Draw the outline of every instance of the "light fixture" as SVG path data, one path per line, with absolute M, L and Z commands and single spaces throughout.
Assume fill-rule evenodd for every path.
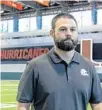
M 4 10 L 0 10 L 0 14 L 4 12 Z

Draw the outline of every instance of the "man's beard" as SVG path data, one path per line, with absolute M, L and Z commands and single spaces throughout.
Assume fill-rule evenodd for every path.
M 74 40 L 69 37 L 65 38 L 67 39 L 55 39 L 57 38 L 54 39 L 55 43 L 56 46 L 60 49 L 64 51 L 70 51 L 74 49 L 75 49 L 75 48 L 77 45 L 78 40 L 76 40 L 78 39 Z

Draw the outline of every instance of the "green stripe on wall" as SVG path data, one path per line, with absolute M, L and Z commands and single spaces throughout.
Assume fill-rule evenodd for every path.
M 21 76 L 22 72 L 1 72 L 1 80 L 19 80 Z

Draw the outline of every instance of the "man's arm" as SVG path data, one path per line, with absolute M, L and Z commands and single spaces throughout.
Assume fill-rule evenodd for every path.
M 92 110 L 102 110 L 102 103 L 98 103 L 100 104 L 91 104 Z
M 35 93 L 37 85 L 36 87 L 36 80 L 37 82 L 36 75 L 38 73 L 34 72 L 35 68 L 34 70 L 35 67 L 31 65 L 33 65 L 32 62 L 30 63 L 26 66 L 25 70 L 20 79 L 19 85 L 18 88 L 17 97 L 16 98 L 18 99 L 16 99 L 18 103 L 17 102 L 17 107 L 16 105 L 17 110 L 29 110 L 30 109 L 30 105 L 33 101 L 35 96 L 34 92 Z
M 20 103 L 18 102 L 17 106 L 17 110 L 29 110 L 30 107 L 30 103 Z
M 92 110 L 102 110 L 102 89 L 100 80 L 98 74 L 97 75 L 96 70 L 94 66 L 92 66 L 92 71 L 91 69 L 92 74 L 92 78 L 91 91 L 91 96 L 89 101 L 92 108 Z

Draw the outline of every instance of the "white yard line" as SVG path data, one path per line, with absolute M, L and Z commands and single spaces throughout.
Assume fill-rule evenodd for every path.
M 7 84 L 3 85 L 2 83 L 1 87 L 11 87 L 12 86 L 17 87 L 19 85 L 15 84 L 14 86 L 14 84 L 10 85 L 12 84 L 5 85 Z
M 16 107 L 16 104 L 12 104 L 2 103 L 1 105 L 0 103 L 0 108 L 9 108 Z
M 6 102 L 6 104 L 16 104 L 16 102 Z
M 17 89 L 15 88 L 10 88 L 8 89 L 1 89 L 0 91 L 9 91 L 7 90 L 12 91 L 17 91 Z
M 5 95 L 9 96 L 13 95 L 17 95 L 15 94 L 3 94 L 3 97 Z

